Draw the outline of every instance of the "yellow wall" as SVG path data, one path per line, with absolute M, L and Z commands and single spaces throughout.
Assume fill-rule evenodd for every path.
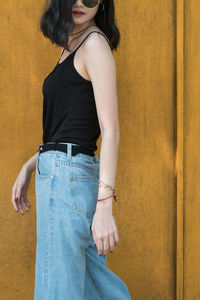
M 121 197 L 121 202 L 114 208 L 119 228 L 121 243 L 114 255 L 110 255 L 110 266 L 124 278 L 130 288 L 133 299 L 150 300 L 165 300 L 175 299 L 175 274 L 176 220 L 176 185 L 174 169 L 175 162 L 176 116 L 176 99 L 175 94 L 176 74 L 175 23 L 176 19 L 175 2 L 167 0 L 157 1 L 147 0 L 143 1 L 136 0 L 127 2 L 119 1 L 117 7 L 117 17 L 122 37 L 121 46 L 116 56 L 118 75 L 119 105 L 121 130 L 121 140 L 119 166 L 117 184 Z
M 199 17 L 200 5 L 197 0 L 186 1 L 182 0 L 143 1 L 135 0 L 124 1 L 118 0 L 116 4 L 116 18 L 121 34 L 121 42 L 118 51 L 114 53 L 117 69 L 117 81 L 119 104 L 120 130 L 121 134 L 120 139 L 119 162 L 115 187 L 120 200 L 113 204 L 113 211 L 118 228 L 120 243 L 108 257 L 108 267 L 123 279 L 129 287 L 133 299 L 142 300 L 200 299 L 200 290 L 199 227 L 200 213 L 198 197 L 200 193 L 197 169 L 200 164 L 198 147 L 199 141 L 199 78 L 200 74 L 199 57 Z M 36 221 L 34 179 L 33 173 L 29 190 L 29 200 L 32 205 L 30 212 L 23 216 L 15 212 L 11 202 L 11 189 L 21 167 L 28 158 L 36 153 L 38 145 L 42 142 L 42 81 L 53 68 L 60 54 L 60 50 L 43 37 L 39 30 L 39 22 L 43 1 L 1 1 L 0 8 L 1 19 L 0 26 L 1 37 L 0 58 L 1 79 L 0 84 L 1 98 L 0 102 L 1 166 L 0 196 L 1 200 L 0 299 L 33 299 L 36 237 Z
M 185 197 L 184 206 L 184 283 L 185 299 L 192 300 L 200 300 L 200 216 L 200 203 L 199 199 L 200 195 L 200 153 L 199 149 L 200 141 L 200 73 L 200 34 L 199 30 L 200 26 L 200 2 L 195 0 L 186 1 L 185 8 L 185 64 L 185 89 L 184 112 L 184 193 Z

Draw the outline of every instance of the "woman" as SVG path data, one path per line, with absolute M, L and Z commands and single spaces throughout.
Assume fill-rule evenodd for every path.
M 122 300 L 130 299 L 130 295 L 125 284 L 119 277 L 106 267 L 107 253 L 112 251 L 119 241 L 116 225 L 112 212 L 112 200 L 117 198 L 114 191 L 114 184 L 117 166 L 119 138 L 119 131 L 115 66 L 112 50 L 117 48 L 120 35 L 114 21 L 114 7 L 113 0 L 52 0 L 47 5 L 41 19 L 41 32 L 55 44 L 63 47 L 61 57 L 53 70 L 45 79 L 43 85 L 43 143 L 38 148 L 38 152 L 24 164 L 12 189 L 12 202 L 15 210 L 24 214 L 23 206 L 28 213 L 30 204 L 27 198 L 28 187 L 32 171 L 36 170 L 35 178 L 37 225 L 37 237 L 34 300 L 52 299 L 57 300 L 95 300 L 99 299 Z M 102 137 L 100 161 L 95 153 L 100 132 Z

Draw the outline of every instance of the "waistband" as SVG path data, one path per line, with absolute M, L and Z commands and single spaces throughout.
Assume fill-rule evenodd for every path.
M 90 151 L 87 149 L 77 144 L 72 143 L 56 142 L 46 142 L 48 143 L 40 144 L 37 150 L 40 153 L 42 153 L 46 151 L 52 150 L 56 150 L 61 151 L 67 153 L 70 151 L 70 153 L 73 157 L 74 156 L 79 153 L 81 153 L 94 157 L 95 155 L 95 153 Z

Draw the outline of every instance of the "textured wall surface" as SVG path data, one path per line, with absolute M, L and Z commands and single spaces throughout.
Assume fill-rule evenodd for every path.
M 176 212 L 176 192 L 174 167 L 175 159 L 175 124 L 176 120 L 175 71 L 176 56 L 175 47 L 175 18 L 176 14 L 174 1 L 154 1 L 150 0 L 142 1 L 126 1 L 119 1 L 117 7 L 117 14 L 122 36 L 120 48 L 116 56 L 118 75 L 119 104 L 121 131 L 118 175 L 117 184 L 120 194 L 121 200 L 115 208 L 115 214 L 118 222 L 121 241 L 115 254 L 110 256 L 110 264 L 115 271 L 122 275 L 130 288 L 133 299 L 149 300 L 164 299 L 168 300 L 175 299 L 175 280 Z
M 120 139 L 119 162 L 115 187 L 120 200 L 112 206 L 118 229 L 120 242 L 113 252 L 108 254 L 108 267 L 125 281 L 134 300 L 164 300 L 185 299 L 200 300 L 200 287 L 198 278 L 200 277 L 199 241 L 198 236 L 199 230 L 199 180 L 196 172 L 200 163 L 198 154 L 199 132 L 199 36 L 198 32 L 200 6 L 196 0 L 186 1 L 185 10 L 186 17 L 185 36 L 185 80 L 184 121 L 184 196 L 184 210 L 177 210 L 177 181 L 175 168 L 177 151 L 177 87 L 177 50 L 176 46 L 177 14 L 177 3 L 184 4 L 184 0 L 131 0 L 127 1 L 117 0 L 116 5 L 116 20 L 121 33 L 121 40 L 118 52 L 114 53 L 117 69 L 117 81 L 119 105 L 120 131 Z M 15 212 L 11 202 L 11 189 L 21 167 L 37 150 L 38 145 L 42 142 L 42 84 L 45 77 L 54 67 L 60 55 L 60 49 L 50 43 L 39 31 L 39 19 L 42 9 L 43 1 L 22 0 L 16 1 L 8 0 L 0 2 L 1 30 L 0 65 L 1 76 L 0 85 L 1 98 L 0 102 L 1 166 L 0 196 L 1 200 L 0 287 L 0 299 L 33 299 L 36 237 L 36 220 L 34 178 L 33 173 L 29 189 L 29 200 L 32 205 L 29 213 L 23 216 Z M 181 245 L 181 234 L 177 230 L 177 215 L 180 220 L 183 216 L 183 249 Z M 177 236 L 180 237 L 180 243 L 177 245 Z M 97 144 L 100 149 L 101 138 Z M 176 266 L 179 271 L 176 277 Z M 184 283 L 180 279 L 183 275 Z

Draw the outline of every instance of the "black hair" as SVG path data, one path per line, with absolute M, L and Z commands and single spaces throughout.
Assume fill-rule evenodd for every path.
M 72 12 L 73 0 L 46 0 L 44 7 L 44 11 L 42 15 L 40 21 L 40 29 L 45 37 L 49 38 L 52 43 L 62 47 L 70 51 L 68 43 L 68 35 L 72 32 L 74 28 L 74 24 L 72 16 Z M 99 7 L 94 19 L 96 25 L 107 37 L 110 43 L 111 50 L 115 49 L 116 50 L 120 40 L 120 33 L 117 27 L 114 19 L 115 15 L 114 0 L 103 0 L 103 3 L 99 3 Z M 101 9 L 104 2 L 104 10 Z

